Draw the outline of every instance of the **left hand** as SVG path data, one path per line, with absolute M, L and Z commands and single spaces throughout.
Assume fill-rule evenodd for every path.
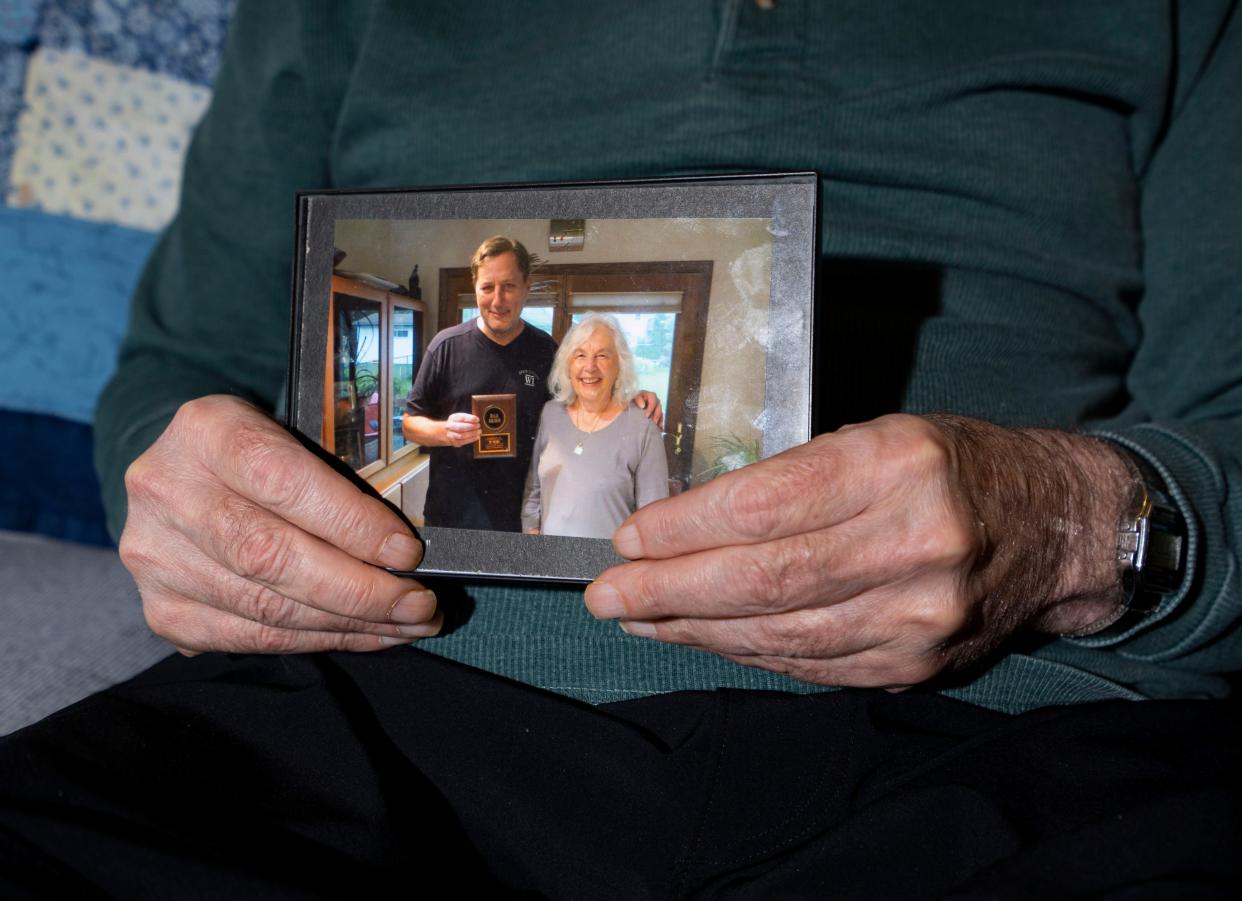
M 1063 633 L 1086 626 L 1115 610 L 1120 596 L 1115 550 L 1116 529 L 1129 498 L 1132 474 L 1118 451 L 1094 439 L 1048 430 L 1012 430 L 965 418 L 895 415 L 841 430 L 635 512 L 616 533 L 613 546 L 631 562 L 607 570 L 586 590 L 586 605 L 596 617 L 618 619 L 629 633 L 702 648 L 735 660 L 822 684 L 900 688 L 926 680 L 944 669 L 977 660 L 1023 626 Z
M 661 405 L 657 395 L 650 391 L 645 390 L 637 392 L 632 402 L 642 410 L 648 419 L 652 420 L 658 429 L 663 429 L 663 423 L 664 419 Z

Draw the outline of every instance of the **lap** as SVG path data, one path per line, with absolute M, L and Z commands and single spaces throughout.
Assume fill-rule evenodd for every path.
M 1240 730 L 1229 706 L 1207 702 L 1110 703 L 1008 716 L 928 694 L 848 691 L 807 696 L 732 691 L 672 694 L 595 708 L 406 648 L 374 655 L 170 659 L 132 680 L 0 742 L 0 850 L 37 864 L 41 884 L 73 874 L 121 895 L 236 891 L 310 898 L 369 888 L 466 888 L 472 883 L 561 897 L 740 896 L 993 894 L 1016 885 L 1038 894 L 1180 880 L 1215 886 L 1237 879 L 1240 795 L 1232 774 Z

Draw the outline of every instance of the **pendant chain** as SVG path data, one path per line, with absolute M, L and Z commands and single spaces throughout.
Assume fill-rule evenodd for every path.
M 580 424 L 582 411 L 577 411 L 576 415 L 577 419 L 574 423 L 576 429 L 583 433 L 573 450 L 574 455 L 582 455 L 584 451 L 584 445 L 592 433 L 597 429 L 602 418 L 602 413 L 596 415 L 595 420 L 589 430 L 583 428 Z

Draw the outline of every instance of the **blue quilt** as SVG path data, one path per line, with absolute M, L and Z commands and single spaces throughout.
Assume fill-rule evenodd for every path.
M 0 262 L 6 275 L 0 302 L 0 429 L 6 452 L 0 456 L 0 528 L 30 530 L 90 543 L 107 543 L 92 463 L 91 424 L 98 395 L 113 370 L 133 286 L 161 228 L 175 212 L 182 157 L 191 132 L 208 101 L 234 0 L 0 0 L 0 171 L 5 183 L 0 211 Z

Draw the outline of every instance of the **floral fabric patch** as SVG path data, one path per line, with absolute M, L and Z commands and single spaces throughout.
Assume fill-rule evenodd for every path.
M 74 52 L 40 49 L 30 57 L 7 198 L 11 206 L 31 207 L 93 221 L 110 222 L 153 231 L 164 227 L 176 210 L 183 156 L 192 130 L 205 109 L 211 93 L 205 88 L 163 75 L 131 69 Z

